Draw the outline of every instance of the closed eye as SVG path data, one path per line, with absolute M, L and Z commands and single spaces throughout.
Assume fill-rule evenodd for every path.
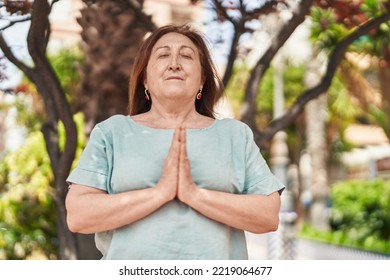
M 182 57 L 188 59 L 192 59 L 192 55 L 188 54 L 181 54 Z
M 161 58 L 165 58 L 169 56 L 169 54 L 160 54 L 156 57 Z

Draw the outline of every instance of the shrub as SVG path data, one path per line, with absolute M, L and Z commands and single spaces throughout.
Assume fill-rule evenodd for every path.
M 53 175 L 43 136 L 40 131 L 34 131 L 29 133 L 23 145 L 17 151 L 8 153 L 0 163 L 0 259 L 22 259 L 40 257 L 38 258 L 55 259 L 57 252 L 57 239 L 55 209 L 52 184 L 53 182 Z M 83 133 L 83 117 L 81 113 L 74 115 L 78 130 L 78 146 L 75 161 L 76 163 L 86 142 L 85 136 Z M 64 144 L 65 132 L 62 125 L 59 125 L 60 146 Z
M 302 237 L 307 237 L 327 242 L 338 245 L 342 245 L 385 254 L 390 254 L 390 182 L 378 179 L 367 181 L 347 181 L 334 184 L 331 189 L 330 197 L 332 202 L 330 220 L 331 231 L 327 232 L 322 232 L 314 229 L 307 225 L 302 228 L 301 233 Z

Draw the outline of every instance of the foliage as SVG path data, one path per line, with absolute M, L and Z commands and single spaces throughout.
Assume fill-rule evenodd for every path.
M 274 67 L 270 67 L 265 74 L 262 80 L 257 97 L 257 122 L 260 127 L 265 127 L 273 120 L 273 105 L 274 79 L 275 69 Z M 284 84 L 283 86 L 285 102 L 285 108 L 289 108 L 298 97 L 300 93 L 304 91 L 304 86 L 303 81 L 306 68 L 302 65 L 296 65 L 287 60 L 286 59 L 283 75 Z M 249 69 L 244 65 L 238 66 L 235 67 L 230 81 L 226 90 L 227 95 L 232 105 L 234 112 L 238 117 L 244 95 L 244 86 L 249 74 Z M 300 129 L 298 121 L 285 130 L 289 136 L 287 140 L 290 152 L 293 153 L 297 152 L 301 147 L 301 138 L 298 131 Z M 268 157 L 266 150 L 263 150 L 263 156 Z
M 367 90 L 356 87 L 356 80 L 349 80 L 344 77 L 341 81 L 339 76 L 335 77 L 336 81 L 332 81 L 332 84 L 344 83 L 350 91 L 349 93 L 344 86 L 340 92 L 334 92 L 329 94 L 331 104 L 330 109 L 338 120 L 332 124 L 336 125 L 341 134 L 348 124 L 363 120 L 367 123 L 371 123 L 381 126 L 389 136 L 389 118 L 384 100 L 387 98 L 382 97 L 382 105 L 374 104 L 362 105 L 367 104 L 368 99 L 364 96 L 370 95 L 370 92 L 381 92 L 383 96 L 387 94 L 385 88 L 388 88 L 388 84 L 383 84 L 379 83 L 379 72 L 384 71 L 390 64 L 390 51 L 389 47 L 390 33 L 390 22 L 380 24 L 378 29 L 371 31 L 369 35 L 362 36 L 351 45 L 350 45 L 347 51 L 355 57 L 369 59 L 370 66 L 366 69 L 360 69 L 362 82 L 367 84 Z M 311 39 L 318 50 L 329 52 L 335 47 L 340 40 L 352 32 L 361 24 L 366 21 L 382 14 L 390 8 L 388 0 L 333 1 L 322 1 L 318 0 L 312 8 L 311 13 L 312 26 L 311 33 Z M 344 147 L 348 149 L 349 144 L 344 141 L 341 136 L 332 143 L 334 151 L 339 152 Z M 351 95 L 359 99 L 357 102 L 351 99 Z
M 285 108 L 289 108 L 298 97 L 304 90 L 303 78 L 304 78 L 305 67 L 301 65 L 296 66 L 286 61 L 285 68 L 283 74 L 284 85 L 283 85 L 285 104 Z M 260 86 L 260 94 L 258 94 L 257 102 L 258 114 L 261 120 L 260 123 L 264 128 L 273 118 L 273 102 L 274 82 L 275 68 L 271 67 L 266 73 Z
M 6 10 L 9 14 L 14 14 L 23 15 L 29 13 L 31 13 L 32 5 L 32 1 L 30 0 L 19 0 L 17 1 L 13 0 L 4 0 L 2 4 L 5 6 Z
M 336 22 L 336 18 L 334 14 L 331 10 L 318 8 L 319 7 L 313 7 L 311 13 L 311 18 L 313 23 L 311 33 L 311 39 L 316 45 L 320 49 L 328 49 L 331 47 L 336 45 L 339 40 L 345 36 L 348 30 L 344 25 L 340 25 Z
M 47 258 L 52 258 L 55 254 L 55 239 L 56 235 L 54 223 L 55 223 L 54 206 L 51 185 L 53 178 L 50 166 L 50 162 L 46 152 L 43 137 L 40 132 L 31 132 L 27 138 L 24 145 L 18 151 L 8 154 L 1 163 L 0 168 L 0 249 L 0 258 L 5 259 L 24 259 L 37 250 L 44 252 Z
M 52 187 L 53 179 L 49 158 L 46 151 L 43 135 L 38 131 L 29 133 L 23 146 L 18 150 L 12 153 L 7 154 L 2 162 L 0 162 L 0 259 L 25 259 L 36 253 L 43 254 L 45 258 L 52 259 L 56 258 L 57 236 L 55 222 L 55 212 Z M 82 132 L 83 130 L 83 119 L 81 114 L 76 114 L 75 119 L 79 132 L 78 147 L 78 156 L 85 145 L 85 137 Z M 65 132 L 62 125 L 59 125 L 60 140 L 65 138 Z
M 244 95 L 245 88 L 244 86 L 249 74 L 250 69 L 244 64 L 237 64 L 233 69 L 231 77 L 227 86 L 225 90 L 227 98 L 228 98 L 231 104 L 234 114 L 238 117 L 240 113 L 240 110 Z
M 15 101 L 7 106 L 10 107 L 15 107 L 17 111 L 17 122 L 21 125 L 25 127 L 30 131 L 35 131 L 39 130 L 42 124 L 46 120 L 45 113 L 44 104 L 33 83 L 24 76 L 21 82 L 15 89 L 16 95 Z M 60 78 L 61 85 L 71 103 L 76 103 L 75 98 L 76 88 L 80 80 L 80 73 L 78 70 L 79 66 L 82 62 L 83 58 L 79 49 L 75 47 L 76 48 L 66 48 L 58 50 L 56 53 L 49 56 L 49 60 L 55 72 Z M 26 106 L 26 102 L 30 103 Z
M 23 145 L 19 150 L 6 154 L 0 164 L 0 259 L 10 259 L 41 258 L 54 259 L 57 255 L 57 240 L 55 208 L 53 198 L 53 175 L 43 136 L 39 129 L 45 119 L 45 114 L 42 102 L 33 84 L 25 78 L 16 89 L 17 94 L 13 105 L 17 110 L 17 122 L 28 129 L 28 133 Z M 64 49 L 49 57 L 51 64 L 70 100 L 73 94 L 80 79 L 77 67 L 83 58 L 77 49 Z M 76 114 L 74 118 L 78 129 L 78 148 L 76 152 L 76 159 L 78 158 L 86 142 L 83 126 L 83 118 L 82 114 Z M 59 141 L 60 149 L 63 149 L 66 137 L 63 125 L 59 122 Z
M 381 25 L 380 28 L 371 34 L 374 38 L 374 40 L 369 40 L 366 36 L 360 41 L 363 48 L 373 55 L 379 57 L 383 57 L 390 65 L 390 55 L 388 46 L 390 42 L 390 22 Z M 364 0 L 361 8 L 363 13 L 370 17 L 374 17 L 380 15 L 383 10 L 390 8 L 389 0 Z
M 330 49 L 335 46 L 340 39 L 344 37 L 361 24 L 371 18 L 377 17 L 388 9 L 389 5 L 387 0 L 364 0 L 360 1 L 322 1 L 324 5 L 313 6 L 311 13 L 313 24 L 311 38 L 320 49 Z M 378 30 L 373 30 L 369 36 L 365 36 L 358 40 L 352 45 L 350 50 L 355 51 L 361 51 L 370 53 L 376 56 L 384 56 L 383 41 L 388 42 L 390 37 L 390 24 L 386 23 L 381 25 Z
M 266 73 L 259 88 L 260 95 L 258 93 L 257 104 L 258 117 L 259 123 L 265 125 L 271 121 L 273 117 L 273 99 L 274 83 L 273 78 L 275 69 L 271 67 Z M 283 74 L 284 78 L 284 92 L 286 108 L 290 106 L 304 89 L 302 81 L 305 69 L 302 65 L 296 66 L 287 62 L 286 68 Z M 244 86 L 250 71 L 246 65 L 235 66 L 233 70 L 233 74 L 226 90 L 227 97 L 228 97 L 232 104 L 235 114 L 238 115 L 244 95 L 245 90 Z
M 331 193 L 332 206 L 330 219 L 331 231 L 327 232 L 323 232 L 313 229 L 309 226 L 305 225 L 300 232 L 301 236 L 323 241 L 334 244 L 357 248 L 365 250 L 387 254 L 390 254 L 390 182 L 377 179 L 370 181 L 349 181 L 337 183 L 332 186 Z
M 354 104 L 351 101 L 350 97 L 339 75 L 335 75 L 334 79 L 332 80 L 332 84 L 328 91 L 328 101 L 330 113 L 329 116 L 329 120 L 333 121 L 338 122 L 342 130 L 343 129 L 350 124 L 355 121 L 358 116 L 362 113 L 362 110 Z
M 356 234 L 356 240 L 365 239 L 367 236 L 375 234 L 378 238 L 386 240 L 390 239 L 390 183 L 379 180 L 373 181 L 353 181 L 336 184 L 332 187 L 331 194 L 331 198 L 333 202 L 333 210 L 331 218 L 331 222 L 332 228 L 338 230 L 351 231 L 351 233 Z
M 350 125 L 356 122 L 356 120 L 362 113 L 362 109 L 351 102 L 351 98 L 339 74 L 336 74 L 328 91 L 328 104 L 327 125 L 328 133 L 327 133 L 330 150 L 330 160 L 339 161 L 342 153 L 353 149 L 354 145 L 345 140 L 343 136 L 343 132 Z
M 80 74 L 80 66 L 83 62 L 83 56 L 80 49 L 77 47 L 72 48 L 65 48 L 58 51 L 53 55 L 49 55 L 49 60 L 55 72 L 60 78 L 61 85 L 65 92 L 71 104 L 76 103 L 75 100 L 76 90 L 81 79 Z

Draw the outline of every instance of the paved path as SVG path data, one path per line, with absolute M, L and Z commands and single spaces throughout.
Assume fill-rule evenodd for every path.
M 297 260 L 390 260 L 390 255 L 383 255 L 346 248 L 341 248 L 338 246 L 309 241 L 301 239 L 296 239 L 294 245 L 294 259 Z M 265 260 L 270 259 L 268 252 L 268 248 L 267 244 L 269 240 L 269 234 L 264 234 L 258 235 L 250 233 L 246 233 L 249 258 L 251 260 Z

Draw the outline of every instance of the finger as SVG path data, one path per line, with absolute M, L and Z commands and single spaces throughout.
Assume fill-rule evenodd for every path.
M 186 146 L 186 129 L 184 127 L 180 127 L 180 142 L 185 144 Z
M 180 132 L 181 134 L 180 128 L 176 128 L 174 131 L 174 133 L 172 139 L 172 143 L 176 143 L 180 142 L 180 136 L 181 138 Z
M 186 132 L 185 128 L 181 128 L 180 131 L 180 158 L 183 163 L 187 161 L 188 160 L 187 149 L 186 136 Z
M 172 139 L 171 145 L 168 154 L 169 152 L 168 156 L 170 155 L 174 156 L 174 155 L 178 156 L 180 151 L 179 152 L 180 146 L 180 129 L 175 129 Z

